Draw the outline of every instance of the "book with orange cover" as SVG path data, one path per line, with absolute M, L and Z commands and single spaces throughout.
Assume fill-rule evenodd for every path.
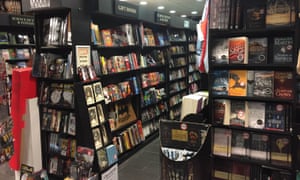
M 229 80 L 228 95 L 231 96 L 246 96 L 247 94 L 247 70 L 229 70 Z
M 248 37 L 242 36 L 241 37 L 237 37 L 229 38 L 228 41 L 228 46 L 229 52 L 228 50 L 229 60 L 229 64 L 247 64 L 248 62 Z
M 108 29 L 104 29 L 102 30 L 101 31 L 102 37 L 104 46 L 108 46 L 109 47 L 113 45 L 113 39 L 112 41 L 111 31 Z

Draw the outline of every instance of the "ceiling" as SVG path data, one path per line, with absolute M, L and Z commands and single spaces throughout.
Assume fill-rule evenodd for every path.
M 125 1 L 128 3 L 136 5 L 140 5 L 140 1 L 146 1 L 147 3 L 147 8 L 152 9 L 155 11 L 157 11 L 168 14 L 170 10 L 174 10 L 177 12 L 174 14 L 180 16 L 184 14 L 189 18 L 198 21 L 200 18 L 201 17 L 204 4 L 205 0 L 122 0 L 120 1 Z M 161 10 L 158 10 L 157 7 L 159 6 L 164 6 L 165 8 Z M 192 11 L 196 11 L 198 13 L 196 14 L 191 14 Z

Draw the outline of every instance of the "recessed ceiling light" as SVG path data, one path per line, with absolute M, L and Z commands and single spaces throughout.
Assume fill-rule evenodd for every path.
M 195 0 L 198 2 L 202 2 L 204 0 Z
M 168 12 L 173 14 L 177 12 L 174 10 L 171 10 Z
M 188 16 L 184 14 L 182 15 L 180 16 L 182 17 L 186 17 Z
M 161 10 L 165 8 L 164 6 L 159 6 L 156 8 Z
M 191 14 L 197 14 L 199 12 L 195 11 L 192 11 Z
M 118 0 L 121 1 L 128 1 L 126 0 Z
M 147 2 L 145 1 L 140 1 L 140 5 L 147 5 Z

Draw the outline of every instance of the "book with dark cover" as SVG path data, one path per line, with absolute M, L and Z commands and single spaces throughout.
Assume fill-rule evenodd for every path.
M 254 82 L 255 84 L 254 79 L 254 70 L 248 70 L 247 73 L 247 96 L 249 97 L 253 97 L 254 89 Z
M 286 117 L 287 109 L 287 105 L 278 103 L 266 103 L 265 116 L 265 129 L 270 130 L 281 131 L 285 131 L 287 127 L 288 122 L 285 121 L 287 121 Z
M 294 84 L 295 82 L 293 76 L 293 72 L 275 71 L 274 76 L 274 97 L 284 99 L 294 99 L 295 95 L 294 94 Z
M 274 37 L 273 42 L 273 63 L 278 64 L 289 64 L 293 63 L 293 46 L 294 46 L 292 37 Z
M 253 128 L 259 129 L 263 129 L 265 124 L 265 102 L 260 102 L 248 101 L 248 127 Z
M 248 123 L 247 118 L 247 103 L 246 101 L 238 100 L 231 100 L 230 103 L 231 104 L 230 107 L 230 125 L 237 126 L 247 127 Z
M 265 134 L 252 133 L 251 135 L 250 142 L 250 158 L 252 159 L 265 160 L 263 161 L 269 160 L 270 156 L 269 143 L 269 136 Z
M 257 2 L 245 3 L 247 4 L 244 9 L 244 14 L 245 28 L 248 29 L 261 29 L 265 28 L 265 22 L 266 15 L 265 2 L 263 1 L 255 1 Z
M 215 99 L 213 102 L 213 109 L 214 107 L 213 114 L 213 123 L 223 125 L 229 125 L 230 111 L 230 100 L 224 99 Z
M 263 38 L 249 38 L 248 59 L 248 64 L 265 64 L 267 63 L 268 45 L 268 39 L 265 37 L 261 37 Z
M 287 166 L 291 166 L 292 159 L 291 150 L 291 139 L 288 137 L 276 135 L 273 135 L 271 138 L 271 151 L 270 155 L 271 163 L 276 165 Z
M 100 76 L 101 74 L 101 70 L 100 59 L 98 53 L 98 51 L 96 50 L 92 50 L 92 60 L 95 71 L 97 76 Z
M 233 162 L 225 160 L 221 159 L 216 160 L 215 158 L 215 160 L 212 172 L 212 180 L 225 180 L 230 179 L 231 175 L 231 171 L 232 163 Z
M 215 39 L 212 43 L 214 44 L 212 44 L 211 61 L 214 64 L 228 64 L 228 38 L 217 38 L 219 39 Z
M 227 95 L 228 93 L 228 71 L 226 70 L 220 70 L 218 71 L 214 71 L 212 75 L 212 94 L 215 95 Z
M 263 71 L 255 70 L 254 73 L 254 85 L 253 96 L 266 97 L 273 97 L 274 91 L 274 71 Z
M 228 87 L 228 95 L 231 96 L 246 96 L 247 94 L 247 70 L 229 70 L 228 81 L 229 82 Z
M 231 155 L 234 156 L 245 158 L 247 158 L 249 156 L 249 152 L 250 134 L 248 132 L 244 131 L 233 130 L 232 132 L 231 147 Z
M 243 163 L 235 161 L 232 162 L 231 179 L 234 180 L 243 180 L 241 179 L 245 180 L 250 179 L 250 168 L 251 170 L 250 164 Z
M 228 52 L 229 64 L 247 64 L 248 62 L 248 37 L 244 36 L 239 36 L 241 37 L 233 37 L 228 39 L 228 47 L 229 51 Z
M 268 28 L 272 28 L 282 26 L 290 26 L 294 24 L 295 20 L 295 12 L 294 1 L 292 0 L 267 0 L 266 9 L 266 27 Z

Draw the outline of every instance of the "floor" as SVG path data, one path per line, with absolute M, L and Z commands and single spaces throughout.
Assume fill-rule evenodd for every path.
M 119 176 L 119 180 L 132 180 L 136 179 L 151 180 L 160 180 L 160 151 L 159 138 L 156 138 L 151 142 L 140 150 L 135 154 L 119 165 L 119 170 L 118 172 Z M 0 165 L 0 180 L 13 180 L 15 179 L 14 174 L 14 172 L 9 168 L 7 163 Z

